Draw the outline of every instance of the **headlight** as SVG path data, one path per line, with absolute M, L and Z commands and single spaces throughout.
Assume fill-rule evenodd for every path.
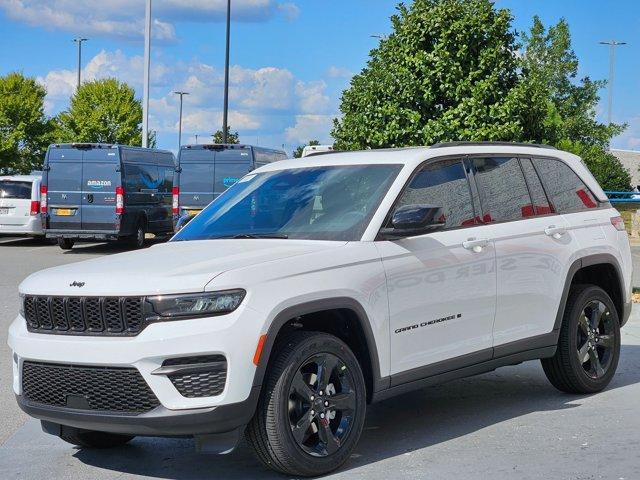
M 240 289 L 206 293 L 175 295 L 163 295 L 151 297 L 147 297 L 147 301 L 151 304 L 155 314 L 162 318 L 178 318 L 207 316 L 227 314 L 235 310 L 240 305 L 246 294 L 245 290 Z

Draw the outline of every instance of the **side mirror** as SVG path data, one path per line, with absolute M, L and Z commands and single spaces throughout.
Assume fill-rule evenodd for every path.
M 391 219 L 391 228 L 385 228 L 381 232 L 386 238 L 399 238 L 423 234 L 441 229 L 445 226 L 445 215 L 442 207 L 433 205 L 423 204 L 416 204 L 414 205 L 406 205 L 398 207 L 394 212 Z
M 183 227 L 187 225 L 195 216 L 196 215 L 182 215 L 178 220 L 176 224 L 175 231 L 176 232 L 180 231 Z

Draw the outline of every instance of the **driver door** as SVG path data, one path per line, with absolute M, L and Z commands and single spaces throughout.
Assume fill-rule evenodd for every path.
M 491 359 L 492 355 L 492 334 L 496 305 L 496 287 L 495 248 L 489 236 L 489 227 L 481 223 L 477 206 L 475 187 L 469 182 L 467 169 L 461 159 L 447 159 L 421 167 L 406 187 L 396 205 L 427 204 L 443 207 L 445 225 L 442 230 L 399 240 L 377 242 L 387 278 L 390 316 L 390 346 L 392 385 L 400 384 Z

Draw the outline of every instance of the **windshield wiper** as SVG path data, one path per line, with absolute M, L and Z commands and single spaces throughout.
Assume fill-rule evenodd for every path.
M 288 239 L 288 235 L 284 234 L 273 233 L 261 234 L 244 233 L 242 234 L 237 234 L 232 236 L 226 237 L 217 237 L 220 238 L 246 239 Z

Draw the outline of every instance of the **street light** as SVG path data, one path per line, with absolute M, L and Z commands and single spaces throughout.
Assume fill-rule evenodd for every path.
M 148 147 L 148 127 L 149 105 L 149 92 L 150 70 L 150 59 L 151 37 L 151 0 L 146 0 L 145 17 L 145 29 L 144 52 L 143 94 L 143 100 L 142 139 L 142 147 Z
M 615 40 L 608 41 L 604 41 L 598 42 L 602 45 L 609 45 L 609 73 L 608 88 L 609 92 L 608 105 L 608 123 L 611 124 L 612 122 L 613 89 L 614 76 L 615 62 L 615 50 L 617 46 L 626 45 L 626 42 L 619 42 Z
M 73 39 L 73 42 L 77 43 L 78 47 L 78 54 L 77 77 L 77 89 L 80 87 L 81 83 L 81 65 L 82 47 L 82 43 L 88 40 L 87 38 L 77 37 Z
M 179 91 L 175 91 L 174 94 L 179 95 L 180 99 L 179 114 L 179 137 L 178 141 L 179 145 L 179 149 L 181 146 L 182 123 L 183 99 L 184 94 L 185 95 L 189 95 L 189 92 Z
M 198 136 L 200 135 L 196 134 L 195 135 L 195 142 L 197 146 L 198 144 Z
M 227 0 L 226 46 L 225 67 L 224 99 L 223 116 L 223 143 L 227 144 L 228 118 L 228 107 L 229 85 L 229 68 L 230 46 L 230 24 L 231 4 L 231 0 Z

